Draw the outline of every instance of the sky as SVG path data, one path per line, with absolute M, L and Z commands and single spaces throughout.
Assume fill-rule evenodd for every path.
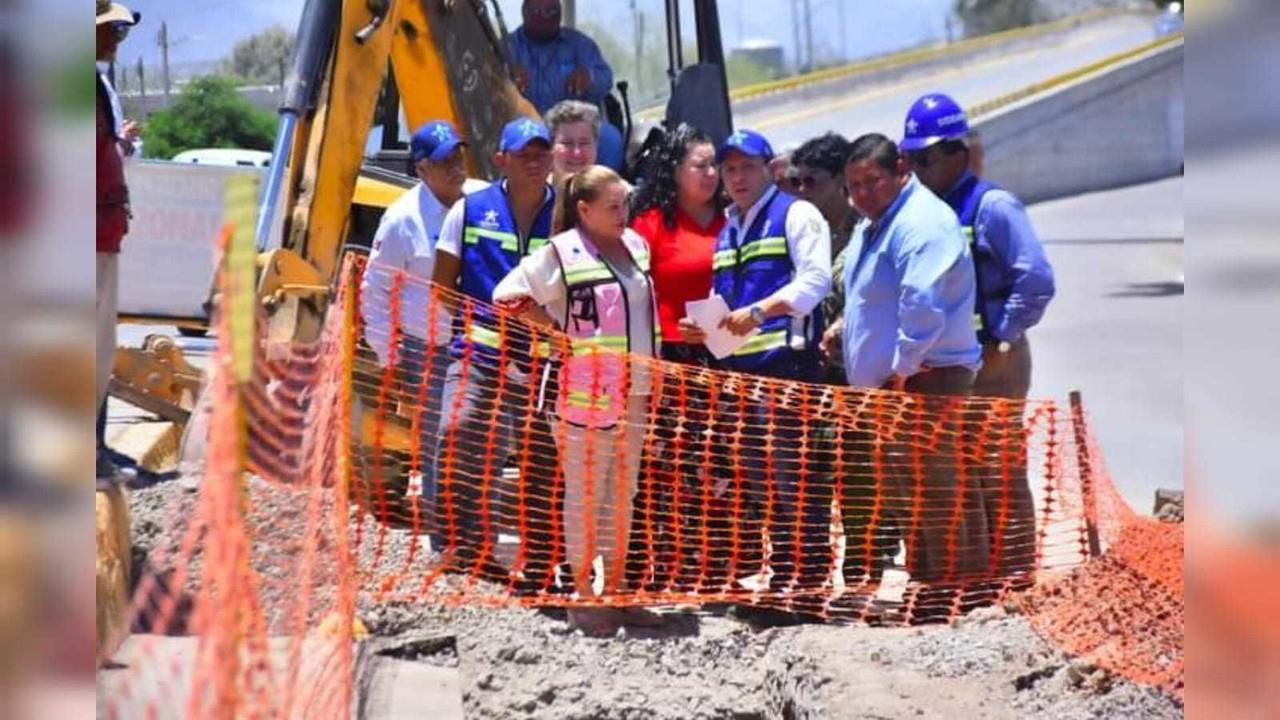
M 119 52 L 122 63 L 135 63 L 140 55 L 148 66 L 158 67 L 161 57 L 156 37 L 162 20 L 168 23 L 171 64 L 215 60 L 226 56 L 238 40 L 277 23 L 294 31 L 305 0 L 123 0 L 133 9 L 142 12 L 143 21 Z M 811 11 L 816 59 L 837 57 L 846 43 L 851 59 L 900 49 L 945 36 L 945 18 L 953 0 L 807 0 Z M 728 50 L 746 39 L 772 39 L 783 44 L 788 60 L 794 59 L 791 2 L 774 0 L 720 0 L 722 37 Z M 662 32 L 662 1 L 658 0 L 578 0 L 578 21 L 613 28 L 622 42 L 630 42 L 632 35 L 632 3 L 648 15 L 648 32 Z M 504 15 L 510 29 L 519 24 L 520 0 L 500 0 Z M 846 23 L 840 23 L 842 5 Z M 806 0 L 795 0 L 801 7 Z

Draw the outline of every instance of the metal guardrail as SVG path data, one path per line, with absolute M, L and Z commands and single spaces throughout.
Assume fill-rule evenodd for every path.
M 968 114 L 971 121 L 980 118 L 1021 100 L 1057 88 L 1157 49 L 1184 42 L 1184 33 L 1178 32 L 1128 50 L 1117 53 L 1067 72 L 1062 73 L 969 107 Z

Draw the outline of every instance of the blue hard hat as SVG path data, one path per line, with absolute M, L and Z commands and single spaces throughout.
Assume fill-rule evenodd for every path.
M 900 148 L 907 152 L 925 149 L 932 145 L 945 140 L 961 139 L 969 135 L 969 127 L 965 113 L 959 104 L 950 96 L 940 93 L 931 93 L 923 96 L 916 100 L 908 111 L 904 126 L 904 133 Z
M 716 162 L 723 162 L 725 156 L 731 149 L 753 157 L 761 157 L 768 161 L 773 159 L 774 152 L 770 144 L 764 136 L 759 133 L 749 129 L 739 129 L 725 139 L 718 148 L 716 154 Z
M 508 122 L 503 129 L 498 147 L 500 152 L 512 152 L 521 150 L 529 143 L 535 140 L 541 140 L 550 148 L 552 144 L 552 137 L 547 127 L 539 121 L 522 117 Z
M 437 120 L 423 124 L 415 131 L 410 141 L 411 158 L 415 163 L 425 159 L 437 162 L 447 157 L 456 148 L 467 143 L 459 137 L 454 127 L 445 121 Z

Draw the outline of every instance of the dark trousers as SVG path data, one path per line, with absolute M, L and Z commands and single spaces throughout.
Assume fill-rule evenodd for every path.
M 1024 427 L 1024 403 L 1030 389 L 1032 361 L 1029 343 L 1025 336 L 1003 353 L 998 353 L 995 343 L 984 344 L 984 362 L 974 386 L 974 396 L 1000 398 L 1016 401 L 993 406 L 990 411 L 993 415 L 980 438 L 989 469 L 982 474 L 987 520 L 991 533 L 994 572 L 1001 577 L 1031 573 L 1036 563 L 1035 509 L 1027 472 L 1027 439 Z
M 844 429 L 841 441 L 849 451 L 844 456 L 845 466 L 840 474 L 842 523 L 846 539 L 844 570 L 847 583 L 878 580 L 887 558 L 895 552 L 899 536 L 906 541 L 909 572 L 913 581 L 933 582 L 964 575 L 981 574 L 987 567 L 988 539 L 979 483 L 960 489 L 956 471 L 957 445 L 965 439 L 966 421 L 949 400 L 970 395 L 976 373 L 963 367 L 933 368 L 907 379 L 906 391 L 919 397 L 912 399 L 907 426 L 896 429 L 903 435 L 888 437 L 891 426 L 890 408 L 900 413 L 902 408 L 895 400 L 882 417 L 873 417 L 869 430 Z
M 717 484 L 727 484 L 724 445 L 708 433 L 719 377 L 699 370 L 718 370 L 718 363 L 703 347 L 677 343 L 663 343 L 662 359 L 688 367 L 687 372 L 673 368 L 665 373 L 663 394 L 656 418 L 652 446 L 646 449 L 635 501 L 628 564 L 628 582 L 634 587 L 643 586 L 656 590 L 720 592 L 736 575 L 758 572 L 763 539 L 734 518 L 727 492 L 717 496 L 713 490 Z M 739 556 L 734 556 L 733 534 L 738 533 Z
M 563 557 L 563 535 L 558 508 L 563 496 L 563 479 L 559 476 L 556 445 L 549 422 L 539 409 L 536 382 L 517 380 L 489 365 L 454 363 L 449 368 L 445 382 L 437 468 L 439 487 L 436 517 L 439 532 L 445 537 L 445 548 L 456 553 L 460 562 L 493 575 L 496 564 L 496 534 L 500 527 L 518 532 L 521 544 L 515 567 L 531 583 L 546 585 L 551 580 L 554 563 Z M 519 473 L 514 487 L 505 481 L 503 471 L 510 459 Z
M 768 564 L 773 573 L 770 583 L 771 590 L 822 588 L 830 575 L 832 560 L 830 537 L 832 490 L 830 456 L 823 451 L 821 436 L 804 410 L 777 398 L 758 400 L 727 397 L 721 407 L 729 408 L 722 419 L 727 423 L 741 418 L 746 423 L 740 430 L 722 425 L 721 435 L 738 444 L 729 454 L 741 458 L 741 466 L 733 474 L 736 479 L 744 479 L 747 496 L 771 543 Z M 813 383 L 818 379 L 819 365 L 816 353 L 794 353 L 773 367 L 757 369 L 756 374 Z

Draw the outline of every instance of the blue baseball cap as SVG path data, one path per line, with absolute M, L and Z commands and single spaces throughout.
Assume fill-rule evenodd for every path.
M 750 157 L 761 157 L 768 161 L 774 159 L 774 152 L 769 142 L 758 132 L 748 129 L 741 129 L 736 131 L 723 141 L 717 150 L 716 157 L 717 162 L 723 162 L 726 154 L 731 150 L 740 152 Z
M 459 136 L 454 128 L 447 121 L 437 120 L 426 123 L 417 129 L 412 136 L 410 146 L 412 159 L 415 163 L 425 159 L 437 162 L 444 159 L 458 147 L 467 144 Z
M 531 142 L 535 140 L 541 140 L 550 148 L 552 144 L 552 138 L 549 130 L 543 123 L 529 118 L 522 117 L 508 122 L 503 129 L 498 147 L 499 152 L 514 152 L 522 149 Z

